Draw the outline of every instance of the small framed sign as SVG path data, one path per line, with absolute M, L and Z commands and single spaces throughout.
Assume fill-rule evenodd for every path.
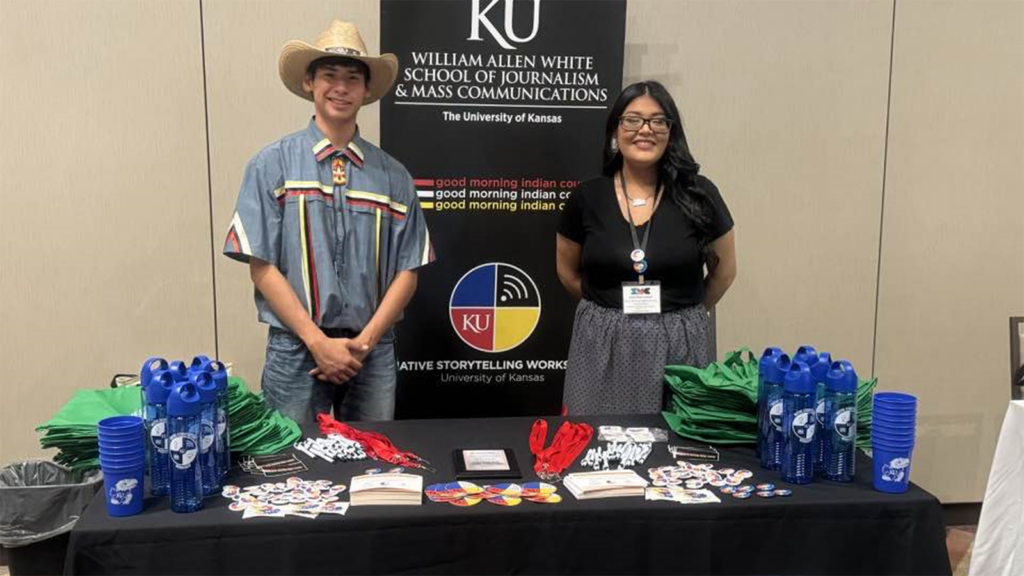
M 453 457 L 457 479 L 476 479 L 522 478 L 513 449 L 503 449 L 457 449 L 453 451 Z

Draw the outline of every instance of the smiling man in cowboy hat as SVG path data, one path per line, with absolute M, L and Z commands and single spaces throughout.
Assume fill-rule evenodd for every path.
M 249 265 L 260 321 L 270 324 L 262 386 L 267 402 L 299 422 L 314 422 L 316 414 L 333 411 L 340 420 L 388 419 L 393 418 L 396 368 L 393 326 L 416 290 L 417 269 L 435 259 L 410 174 L 399 162 L 360 137 L 355 119 L 361 107 L 385 96 L 397 76 L 398 62 L 394 55 L 369 56 L 355 25 L 335 20 L 312 44 L 292 40 L 283 47 L 279 61 L 279 76 L 290 91 L 314 104 L 314 115 L 305 130 L 288 135 L 259 151 L 247 166 L 224 248 L 225 255 Z

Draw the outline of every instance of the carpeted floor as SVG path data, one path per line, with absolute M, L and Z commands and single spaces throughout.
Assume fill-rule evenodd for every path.
M 974 538 L 977 530 L 977 525 L 971 525 L 969 526 L 951 526 L 947 528 L 947 536 L 946 540 L 948 553 L 951 567 L 953 571 L 953 576 L 967 576 L 969 572 L 970 561 Z

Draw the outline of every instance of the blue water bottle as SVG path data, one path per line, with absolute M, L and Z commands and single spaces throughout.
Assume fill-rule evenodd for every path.
M 216 439 L 218 455 L 218 472 L 222 484 L 231 467 L 230 444 L 230 430 L 228 418 L 229 402 L 227 370 L 220 361 L 209 361 L 204 365 L 203 370 L 211 374 L 217 390 L 217 435 Z
M 190 378 L 195 373 L 204 371 L 203 369 L 204 365 L 210 362 L 210 360 L 207 356 L 199 354 L 195 356 L 192 360 L 187 369 Z
M 140 370 L 140 383 L 141 405 L 144 407 L 147 401 L 146 392 L 146 388 L 152 378 L 153 373 L 162 370 L 169 370 L 168 362 L 164 358 L 158 357 L 149 357 L 143 364 Z
M 782 355 L 783 351 L 779 348 L 775 347 L 768 347 L 764 351 L 759 361 L 758 393 L 757 400 L 757 425 L 758 435 L 756 445 L 756 454 L 760 456 L 763 446 L 766 433 L 765 427 L 767 419 L 766 414 L 766 375 L 768 371 L 768 362 L 778 362 L 778 357 Z
M 816 364 L 818 360 L 818 354 L 814 346 L 807 345 L 803 345 L 798 348 L 796 354 L 792 357 L 793 362 L 800 362 L 805 364 L 809 368 L 813 368 L 814 364 Z
M 852 365 L 846 361 L 838 361 L 832 363 L 825 379 L 825 423 L 823 449 L 824 470 L 822 474 L 826 479 L 839 482 L 852 482 L 855 471 L 855 455 L 857 432 L 857 395 L 858 377 Z
M 168 368 L 176 383 L 187 382 L 189 377 L 188 367 L 181 360 L 171 361 Z
M 783 406 L 782 401 L 784 377 L 792 363 L 789 356 L 782 353 L 775 361 L 769 361 L 766 366 L 765 383 L 765 435 L 761 453 L 761 467 L 770 470 L 779 470 L 782 460 L 783 428 Z
M 172 375 L 166 369 L 154 372 L 149 379 L 146 391 L 145 418 L 145 427 L 147 434 L 147 456 L 152 494 L 161 496 L 169 494 L 170 476 L 170 464 L 167 445 L 167 400 L 174 387 L 174 381 Z
M 218 493 L 220 489 L 220 480 L 216 437 L 217 415 L 217 390 L 211 374 L 207 372 L 194 372 L 189 380 L 199 389 L 201 405 L 200 450 L 199 458 L 202 471 L 203 493 L 207 495 Z
M 813 442 L 817 426 L 815 410 L 815 397 L 816 387 L 810 368 L 802 362 L 794 361 L 785 375 L 783 398 L 783 425 L 784 429 L 783 440 L 781 474 L 784 481 L 797 484 L 810 483 L 814 477 L 814 465 Z
M 816 414 L 817 428 L 814 441 L 814 457 L 816 474 L 820 476 L 824 470 L 823 461 L 822 443 L 825 435 L 823 431 L 825 427 L 825 407 L 824 403 L 825 389 L 825 377 L 832 363 L 830 352 L 819 352 L 817 362 L 811 366 L 812 376 L 816 384 Z
M 170 461 L 170 491 L 171 509 L 175 512 L 195 512 L 203 507 L 202 471 L 200 461 L 200 436 L 202 403 L 199 391 L 193 383 L 177 383 L 167 399 L 168 427 L 168 450 Z

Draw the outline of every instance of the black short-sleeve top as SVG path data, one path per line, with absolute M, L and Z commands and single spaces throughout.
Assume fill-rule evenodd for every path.
M 624 217 L 619 207 L 612 178 L 600 177 L 583 183 L 571 194 L 564 207 L 558 229 L 559 234 L 581 245 L 582 296 L 603 307 L 622 308 L 621 284 L 625 281 L 638 281 L 638 275 L 633 269 L 630 254 L 634 247 L 629 223 Z M 699 246 L 698 232 L 693 222 L 667 195 L 661 201 L 652 218 L 637 229 L 638 238 L 642 239 L 646 226 L 652 226 L 646 250 L 648 268 L 644 275 L 645 281 L 658 281 L 661 285 L 663 313 L 702 303 L 705 295 L 703 258 Z M 711 242 L 733 229 L 733 219 L 716 186 L 707 178 L 698 175 L 696 183 L 710 197 L 713 208 L 711 219 Z

